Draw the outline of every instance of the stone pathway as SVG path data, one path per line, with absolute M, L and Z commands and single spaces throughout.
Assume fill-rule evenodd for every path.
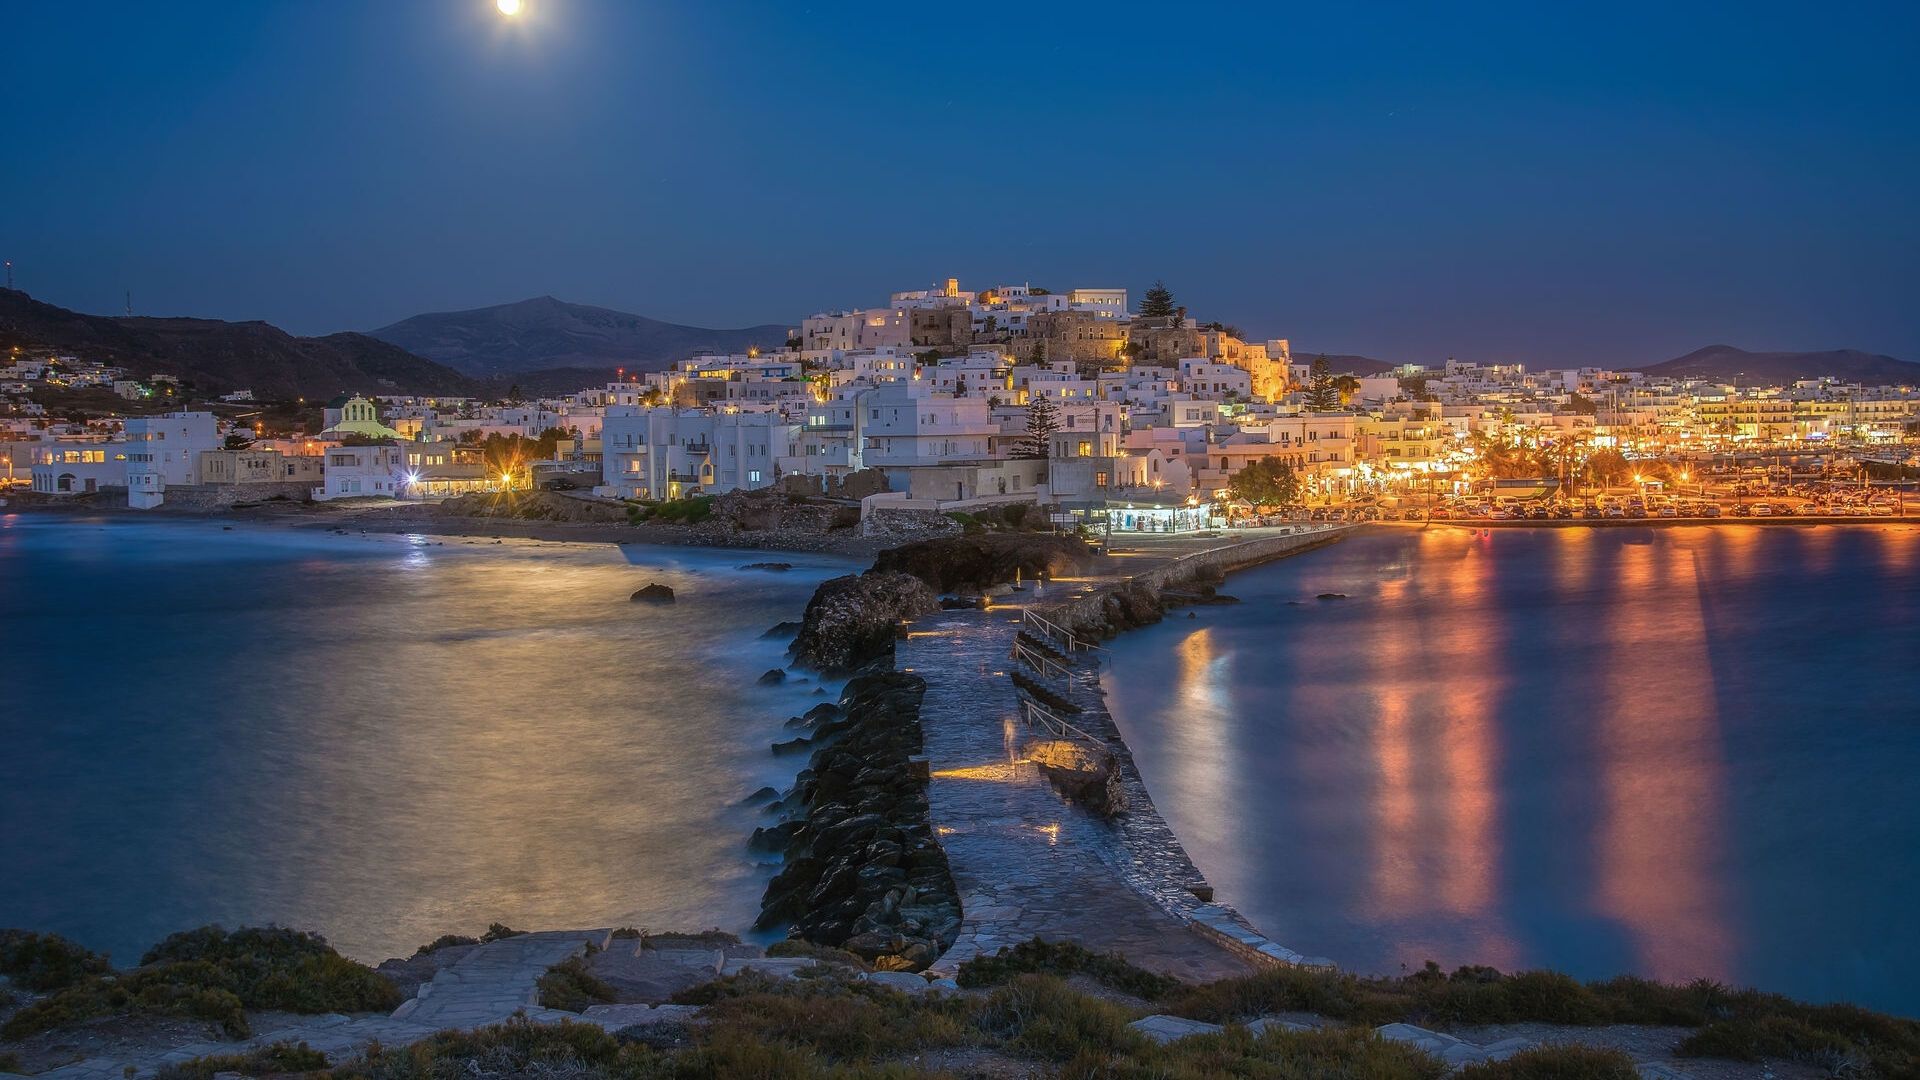
M 493 942 L 466 955 L 422 986 L 417 996 L 396 1009 L 391 1018 L 434 1030 L 477 1027 L 503 1020 L 520 1010 L 539 1010 L 536 982 L 547 969 L 571 956 L 584 953 L 589 942 L 597 948 L 605 948 L 611 940 L 609 931 L 569 931 L 523 934 Z
M 1253 967 L 1132 886 L 1115 865 L 1126 861 L 1119 828 L 1065 801 L 1021 751 L 1035 735 L 1022 724 L 1007 657 L 1018 625 L 1019 605 L 1000 603 L 988 612 L 962 610 L 939 613 L 915 622 L 911 636 L 897 645 L 895 667 L 918 674 L 929 683 L 921 714 L 930 772 L 930 815 L 947 853 L 961 898 L 963 923 L 955 944 L 934 964 L 933 973 L 950 976 L 964 960 L 1039 936 L 1121 953 L 1146 968 L 1201 982 L 1251 971 Z M 1132 807 L 1136 817 L 1157 820 L 1149 805 Z M 1067 586 L 1055 584 L 1050 599 L 1065 595 Z M 1163 841 L 1176 848 L 1169 831 Z

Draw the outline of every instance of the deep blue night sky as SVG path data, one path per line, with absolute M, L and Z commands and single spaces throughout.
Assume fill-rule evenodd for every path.
M 1196 313 L 1317 349 L 1413 360 L 1640 363 L 1722 341 L 1750 348 L 1856 348 L 1920 358 L 1920 3 L 1269 4 L 1129 3 L 1034 5 L 527 0 L 528 16 L 509 26 L 486 0 L 229 0 L 223 3 L 12 0 L 0 7 L 0 248 L 22 288 L 64 306 L 113 313 L 131 288 L 137 312 L 268 319 L 300 333 L 374 327 L 420 311 L 479 306 L 543 293 L 710 326 L 785 321 L 945 278 L 1140 288 L 1162 276 Z

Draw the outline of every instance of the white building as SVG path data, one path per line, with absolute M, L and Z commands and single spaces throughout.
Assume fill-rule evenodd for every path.
M 127 446 L 120 442 L 67 443 L 61 442 L 44 445 L 34 444 L 29 472 L 32 490 L 44 494 L 87 494 L 111 487 L 124 487 L 127 482 Z
M 620 498 L 671 499 L 769 487 L 776 481 L 780 461 L 794 457 L 794 443 L 802 427 L 773 412 L 731 412 L 614 406 L 607 409 L 602 428 L 602 487 L 595 492 Z
M 323 486 L 312 492 L 317 501 L 356 497 L 400 497 L 405 490 L 406 456 L 398 442 L 376 442 L 359 445 L 337 445 L 328 447 L 325 453 Z
M 167 486 L 185 486 L 199 483 L 197 461 L 202 452 L 220 449 L 222 445 L 216 418 L 207 412 L 175 412 L 159 416 L 130 418 L 126 421 L 128 506 L 148 510 L 162 504 Z

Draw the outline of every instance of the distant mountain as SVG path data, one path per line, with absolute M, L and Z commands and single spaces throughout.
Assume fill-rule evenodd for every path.
M 1856 350 L 1834 350 L 1814 352 L 1750 352 L 1726 345 L 1711 345 L 1677 358 L 1638 368 L 1649 375 L 1715 380 L 1744 384 L 1783 385 L 1797 380 L 1829 376 L 1870 385 L 1920 383 L 1920 364 Z
M 458 395 L 476 393 L 476 381 L 434 362 L 363 334 L 340 333 L 314 338 L 297 337 L 264 322 L 231 322 L 191 318 L 118 317 L 87 315 L 38 301 L 21 291 L 0 289 L 0 345 L 45 348 L 128 368 L 137 379 L 164 373 L 193 383 L 199 391 L 215 393 L 248 388 L 261 398 L 330 397 L 343 392 Z
M 465 311 L 418 315 L 370 332 L 372 336 L 474 376 L 496 376 L 558 368 L 657 371 L 700 352 L 744 352 L 750 345 L 772 350 L 786 343 L 790 327 L 772 324 L 735 329 L 712 329 L 676 324 L 603 308 L 568 303 L 544 296 L 515 303 Z
M 1400 365 L 1390 362 L 1354 355 L 1327 353 L 1326 357 L 1333 375 L 1348 374 L 1362 376 L 1382 374 Z M 1291 350 L 1292 361 L 1297 364 L 1312 364 L 1323 354 L 1295 348 Z

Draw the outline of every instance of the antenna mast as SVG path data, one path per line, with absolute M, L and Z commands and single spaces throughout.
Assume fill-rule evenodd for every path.
M 10 290 L 14 289 L 13 264 L 11 260 L 5 260 L 6 289 Z
M 131 303 L 130 289 L 125 293 L 125 313 L 130 318 L 133 314 Z

